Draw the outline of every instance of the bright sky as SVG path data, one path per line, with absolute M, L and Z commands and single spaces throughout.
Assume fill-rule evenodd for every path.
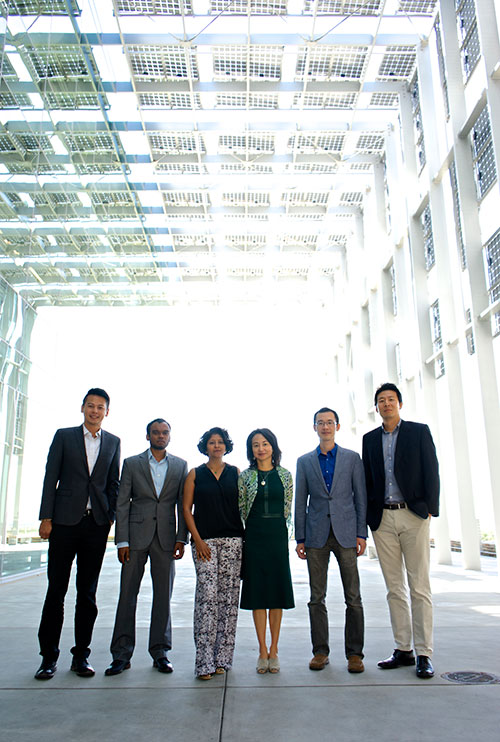
M 189 308 L 40 308 L 32 339 L 33 370 L 30 377 L 26 451 L 22 487 L 21 525 L 36 521 L 47 452 L 56 428 L 81 424 L 80 405 L 87 388 L 101 385 L 111 396 L 110 412 L 104 427 L 121 437 L 123 457 L 146 450 L 145 425 L 155 417 L 165 417 L 172 425 L 170 451 L 187 459 L 191 468 L 204 460 L 195 447 L 203 432 L 216 424 L 228 428 L 236 449 L 228 460 L 243 469 L 247 464 L 244 445 L 249 432 L 256 427 L 269 427 L 275 432 L 283 452 L 283 464 L 294 473 L 296 457 L 317 445 L 311 417 L 320 406 L 332 406 L 339 412 L 341 423 L 348 410 L 349 398 L 334 391 L 332 344 L 323 341 L 335 330 L 331 319 L 327 322 L 318 308 L 301 304 L 276 305 L 264 303 L 239 307 L 234 304 L 228 309 L 209 305 Z M 344 445 L 359 448 L 347 427 L 339 432 L 338 441 Z

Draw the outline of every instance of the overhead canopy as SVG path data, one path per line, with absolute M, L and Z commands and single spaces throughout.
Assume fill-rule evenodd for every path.
M 386 131 L 398 125 L 398 100 L 414 76 L 416 48 L 431 31 L 436 0 L 45 0 L 3 0 L 4 47 L 0 57 L 0 273 L 33 305 L 132 305 L 255 300 L 272 291 L 299 297 L 310 294 L 322 279 L 332 280 L 351 238 L 368 188 L 373 188 L 373 166 L 383 161 Z

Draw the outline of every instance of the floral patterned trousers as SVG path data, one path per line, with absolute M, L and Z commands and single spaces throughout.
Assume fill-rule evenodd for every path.
M 196 650 L 195 675 L 213 674 L 217 668 L 231 669 L 234 650 L 238 611 L 242 547 L 242 539 L 238 537 L 221 538 L 205 539 L 212 552 L 209 562 L 197 558 L 194 544 L 192 544 L 193 556 L 197 578 L 196 585 L 193 628 Z

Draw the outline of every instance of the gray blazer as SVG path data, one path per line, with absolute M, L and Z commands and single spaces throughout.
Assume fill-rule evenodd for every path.
M 305 541 L 305 547 L 322 548 L 328 539 L 330 525 L 339 543 L 345 548 L 356 547 L 356 537 L 366 538 L 367 534 L 366 515 L 367 499 L 364 472 L 360 457 L 356 452 L 337 446 L 336 462 L 331 491 L 327 492 L 316 449 L 300 457 L 297 462 L 295 502 L 295 538 L 299 541 Z
M 182 502 L 182 491 L 187 472 L 187 461 L 168 453 L 168 468 L 163 487 L 158 499 L 150 471 L 148 455 L 149 449 L 142 453 L 124 460 L 117 503 L 116 520 L 115 543 L 128 542 L 131 549 L 138 550 L 148 549 L 157 532 L 161 548 L 167 551 L 173 551 L 175 542 L 187 542 L 187 530 L 183 515 Z

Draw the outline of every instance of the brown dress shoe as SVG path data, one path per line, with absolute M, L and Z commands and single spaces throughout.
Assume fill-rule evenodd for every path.
M 329 659 L 327 655 L 321 654 L 314 655 L 309 664 L 309 669 L 318 671 L 323 669 L 329 663 Z
M 357 655 L 352 655 L 348 657 L 348 672 L 353 673 L 360 673 L 364 672 L 364 665 L 361 657 Z

